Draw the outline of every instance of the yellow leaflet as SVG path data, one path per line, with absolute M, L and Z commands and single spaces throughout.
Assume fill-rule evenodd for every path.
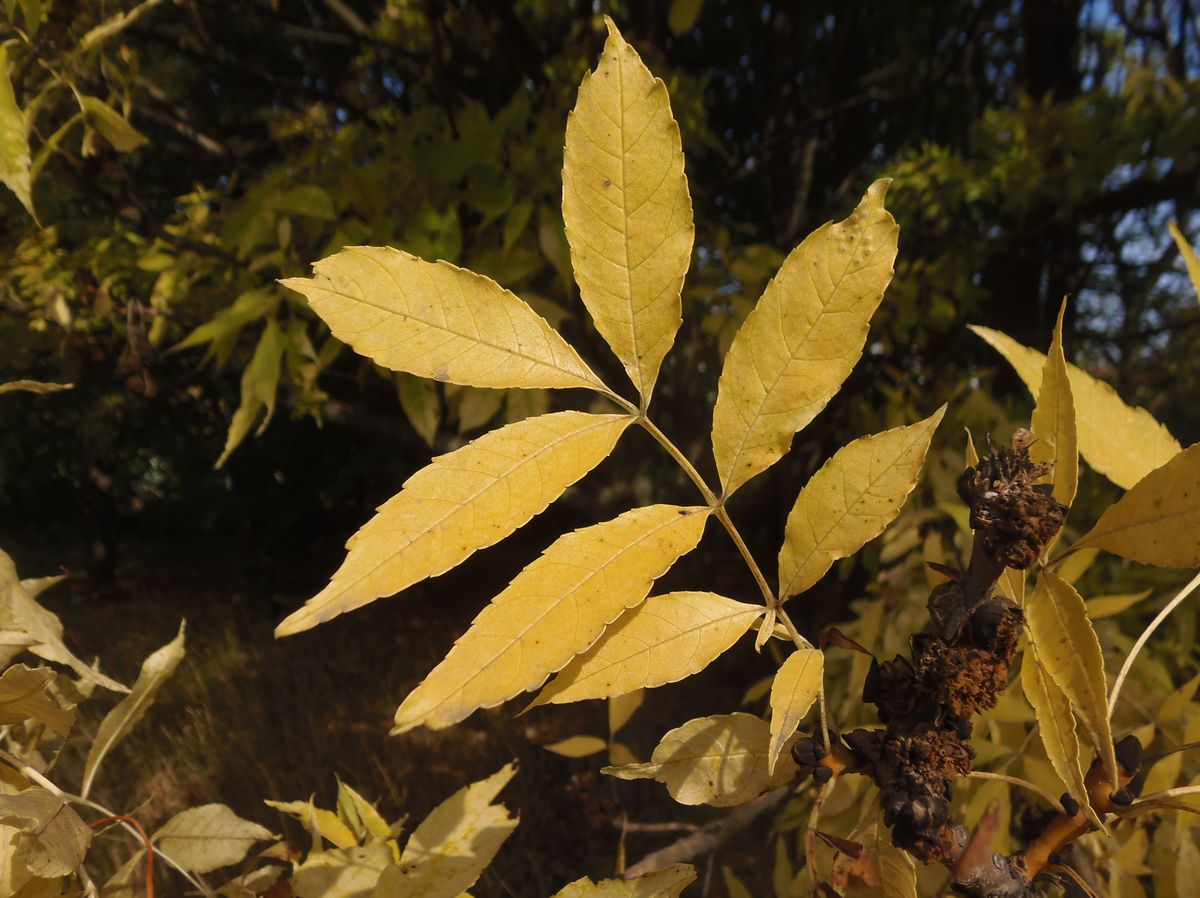
M 563 491 L 606 457 L 632 418 L 621 415 L 597 415 L 568 411 L 523 420 L 489 433 L 455 451 L 439 457 L 408 480 L 401 492 L 379 507 L 378 514 L 348 541 L 349 555 L 326 588 L 278 625 L 276 636 L 292 635 L 450 569 L 479 549 L 495 544 L 521 527 L 561 495 Z
M 768 771 L 773 775 L 784 742 L 790 739 L 819 696 L 823 680 L 823 653 L 816 649 L 801 649 L 788 656 L 775 675 L 770 694 L 771 715 L 768 754 Z
M 892 277 L 899 228 L 883 204 L 889 181 L 875 181 L 852 215 L 841 222 L 822 225 L 790 253 L 737 333 L 725 359 L 714 414 L 712 441 L 719 474 L 726 496 L 784 456 L 795 433 L 807 425 L 833 397 L 862 354 L 870 319 Z
M 317 808 L 311 799 L 307 802 L 299 801 L 284 802 L 280 801 L 264 800 L 265 804 L 300 821 L 314 835 L 314 851 L 320 849 L 315 840 L 318 835 L 339 848 L 352 848 L 358 843 L 354 833 L 333 811 Z
M 665 85 L 651 74 L 634 49 L 625 42 L 611 20 L 606 18 L 609 34 L 598 68 L 585 76 L 566 128 L 563 177 L 563 214 L 574 271 L 581 295 L 599 330 L 617 355 L 646 404 L 649 400 L 662 361 L 669 350 L 681 322 L 681 288 L 690 260 L 694 229 L 678 126 L 673 118 Z
M 1200 300 L 1200 258 L 1173 221 L 1168 224 L 1169 231 L 1177 246 L 1184 258 L 1189 277 L 1197 293 L 1198 300 Z
M 555 894 L 552 898 L 676 898 L 686 886 L 695 881 L 697 877 L 694 867 L 688 864 L 676 864 L 643 876 L 627 880 L 604 880 L 597 883 L 586 876 L 571 883 Z
M 1181 452 L 1145 477 L 1103 513 L 1093 528 L 1076 542 L 1072 548 L 1090 547 L 1104 550 L 1141 563 L 1170 567 L 1189 567 L 1200 564 L 1200 442 Z
M 933 433 L 945 412 L 945 405 L 924 421 L 858 439 L 838 451 L 805 485 L 789 515 L 779 559 L 780 596 L 782 600 L 807 590 L 825 574 L 835 560 L 851 555 L 876 536 L 896 517 L 919 477 Z
M 586 652 L 575 657 L 542 692 L 532 704 L 562 703 L 621 695 L 643 687 L 653 687 L 681 680 L 700 671 L 732 646 L 764 611 L 764 607 L 742 603 L 709 592 L 677 592 L 651 598 L 627 612 Z
M 1025 609 L 1030 640 L 1042 670 L 1065 695 L 1078 715 L 1110 779 L 1115 781 L 1117 766 L 1107 711 L 1107 690 L 1103 657 L 1098 639 L 1087 617 L 1084 601 L 1071 585 L 1046 569 L 1040 576 Z
M 610 746 L 606 740 L 593 736 L 577 735 L 555 743 L 541 745 L 544 749 L 563 756 L 575 758 L 588 756 L 605 750 Z
M 1078 464 L 1076 416 L 1070 381 L 1062 345 L 1062 329 L 1066 303 L 1065 298 L 1059 312 L 1052 340 L 1043 370 L 1031 423 L 1031 429 L 1036 438 L 1029 451 L 1032 461 L 1052 463 L 1053 467 L 1052 479 L 1054 499 L 1069 508 L 1074 498 L 1078 483 Z
M 433 263 L 387 247 L 348 247 L 314 265 L 314 278 L 289 278 L 280 283 L 304 295 L 336 337 L 384 367 L 442 381 L 480 387 L 584 387 L 603 390 L 601 382 L 557 332 L 523 301 L 490 279 L 442 261 Z
M 1147 589 L 1137 593 L 1104 595 L 1087 600 L 1086 605 L 1089 618 L 1094 621 L 1119 614 L 1148 597 L 1153 589 Z
M 463 788 L 432 811 L 411 835 L 402 853 L 398 867 L 389 868 L 381 879 L 377 893 L 392 898 L 454 898 L 473 885 L 519 822 L 504 805 L 491 803 L 516 772 L 510 763 L 490 777 Z
M 241 818 L 225 805 L 213 803 L 186 809 L 173 817 L 153 834 L 153 843 L 167 856 L 187 870 L 202 874 L 242 862 L 256 842 L 280 838 L 261 825 Z
M 405 700 L 396 713 L 394 735 L 423 724 L 437 730 L 452 725 L 479 708 L 492 707 L 540 684 L 595 642 L 608 624 L 645 598 L 654 580 L 700 541 L 710 508 L 657 505 L 631 510 L 618 518 L 561 536 L 482 611 L 446 657 Z
M 884 898 L 918 898 L 916 865 L 910 855 L 895 846 L 881 809 L 877 811 L 875 823 L 868 830 L 861 842 L 880 883 L 880 895 Z
M 360 835 L 365 834 L 374 838 L 387 839 L 392 835 L 390 827 L 373 805 L 354 789 L 342 782 L 339 777 L 338 782 L 338 809 L 340 818 L 350 823 Z
M 643 689 L 639 688 L 624 694 L 610 698 L 608 705 L 608 721 L 610 738 L 614 736 L 629 720 L 644 702 L 645 694 Z
M 1095 824 L 1099 823 L 1087 797 L 1084 775 L 1079 762 L 1080 745 L 1076 732 L 1076 721 L 1068 698 L 1045 671 L 1038 658 L 1036 644 L 1030 643 L 1023 654 L 1020 676 L 1022 688 L 1035 713 L 1040 736 L 1050 762 L 1067 793 L 1078 802 Z M 1035 594 L 1035 601 L 1041 598 Z
M 676 801 L 686 805 L 706 804 L 721 807 L 743 804 L 795 778 L 796 767 L 788 752 L 784 751 L 773 775 L 768 772 L 769 727 L 766 721 L 749 714 L 739 712 L 694 719 L 667 733 L 655 749 L 649 763 L 602 768 L 602 772 L 626 780 L 655 779 L 663 783 Z
M 1143 408 L 1126 405 L 1111 386 L 1092 377 L 1074 365 L 1068 364 L 1067 370 L 1076 413 L 1078 449 L 1090 466 L 1124 489 L 1130 488 L 1152 470 L 1162 465 L 1181 450 L 1178 441 Z M 1045 359 L 1041 353 L 1023 346 L 1001 332 L 978 326 L 970 326 L 972 330 L 1001 354 L 1011 365 L 1033 395 L 1039 394 Z

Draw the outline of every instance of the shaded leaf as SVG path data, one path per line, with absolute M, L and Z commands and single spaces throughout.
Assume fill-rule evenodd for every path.
M 1148 474 L 1115 503 L 1107 508 L 1093 528 L 1076 542 L 1072 548 L 1098 548 L 1137 562 L 1170 567 L 1189 567 L 1200 564 L 1200 442 L 1184 450 L 1158 468 Z
M 1078 483 L 1078 462 L 1076 417 L 1069 376 L 1063 350 L 1062 337 L 1063 319 L 1067 304 L 1064 298 L 1059 312 L 1051 343 L 1043 370 L 1030 428 L 1036 438 L 1028 450 L 1032 461 L 1051 463 L 1052 468 L 1053 497 L 1069 509 L 1074 499 Z
M 862 837 L 864 853 L 880 884 L 879 891 L 880 898 L 918 898 L 916 866 L 911 856 L 893 844 L 893 840 L 880 811 L 876 816 L 875 823 L 866 830 Z
M 1168 229 L 1184 259 L 1189 277 L 1197 294 L 1197 299 L 1200 300 L 1200 258 L 1179 229 L 1175 222 L 1168 222 Z
M 1119 486 L 1128 489 L 1150 472 L 1165 463 L 1181 450 L 1178 441 L 1144 409 L 1125 404 L 1112 387 L 1068 363 L 1067 369 L 1077 420 L 1078 449 L 1090 466 Z M 1023 346 L 1001 332 L 978 326 L 969 328 L 996 349 L 1011 365 L 1034 396 L 1039 394 L 1045 358 L 1041 353 Z
M 1089 618 L 1094 621 L 1100 619 L 1117 615 L 1139 603 L 1149 596 L 1154 590 L 1147 589 L 1140 592 L 1125 594 L 1115 594 L 1095 597 L 1086 601 L 1086 609 Z
M 768 758 L 768 770 L 773 775 L 784 743 L 793 736 L 801 722 L 818 698 L 823 684 L 824 653 L 816 649 L 800 649 L 788 656 L 775 675 L 770 694 L 771 719 Z
M 270 422 L 274 412 L 283 356 L 287 347 L 286 338 L 277 321 L 273 319 L 268 319 L 249 364 L 243 372 L 241 383 L 241 401 L 231 420 L 224 448 L 214 467 L 221 468 L 232 452 L 241 444 L 265 409 L 266 413 L 256 432 L 260 435 Z
M 304 295 L 336 337 L 384 367 L 442 381 L 482 387 L 582 387 L 603 390 L 603 385 L 563 339 L 520 299 L 490 279 L 445 262 L 432 263 L 389 247 L 348 247 L 314 265 L 314 278 L 288 278 L 280 283 Z
M 428 446 L 433 447 L 441 420 L 441 402 L 435 382 L 409 374 L 401 373 L 396 375 L 398 396 L 403 410 L 410 423 Z
M 347 541 L 348 555 L 328 586 L 277 626 L 276 636 L 295 634 L 453 568 L 478 549 L 495 544 L 520 528 L 608 455 L 632 418 L 624 415 L 593 415 L 572 410 L 509 424 L 437 459 L 407 480 L 401 492 L 378 508 L 378 514 Z
M 386 839 L 392 836 L 391 828 L 371 803 L 355 790 L 343 782 L 338 778 L 338 803 L 339 815 L 353 825 L 361 840 L 365 836 L 382 839 Z
M 380 881 L 375 898 L 454 898 L 474 884 L 518 823 L 503 805 L 491 803 L 514 774 L 516 769 L 510 763 L 492 776 L 464 788 L 438 806 L 412 833 L 402 853 L 398 868 L 391 868 Z
M 117 152 L 124 153 L 135 150 L 148 142 L 147 138 L 135 128 L 119 113 L 102 101 L 95 97 L 78 95 L 80 105 L 92 125 Z
M 0 725 L 18 724 L 28 719 L 33 719 L 48 726 L 61 736 L 66 736 L 75 718 L 75 710 L 62 707 L 54 698 L 47 688 L 54 680 L 54 672 L 46 668 L 31 669 L 22 664 L 16 664 L 0 673 Z
M 240 818 L 227 806 L 214 803 L 186 809 L 173 817 L 154 833 L 153 841 L 158 848 L 187 870 L 197 873 L 208 873 L 221 867 L 241 863 L 255 842 L 278 838 L 263 826 Z
M 380 879 L 380 875 L 393 861 L 392 849 L 386 842 L 378 841 L 359 847 L 337 848 L 310 853 L 307 859 L 294 870 L 291 881 L 291 890 L 296 898 L 366 898 L 371 895 Z
M 645 405 L 681 322 L 681 288 L 690 260 L 694 231 L 679 130 L 672 115 L 665 85 L 653 76 L 610 19 L 606 19 L 609 35 L 597 69 L 585 75 L 566 129 L 563 170 L 563 216 L 573 267 L 582 299 L 601 333 L 623 364 Z
M 597 883 L 586 877 L 574 881 L 555 894 L 552 898 L 676 898 L 686 886 L 695 881 L 697 877 L 694 867 L 688 864 L 676 864 L 643 876 L 626 880 L 603 880 Z
M 809 589 L 826 573 L 834 561 L 852 555 L 870 540 L 879 535 L 897 515 L 919 479 L 931 438 L 945 411 L 945 405 L 924 421 L 858 439 L 841 449 L 815 473 L 802 490 L 787 519 L 784 541 L 779 557 L 780 598 L 785 599 Z
M 572 660 L 538 696 L 532 706 L 618 696 L 644 687 L 649 688 L 681 680 L 700 671 L 732 646 L 764 611 L 762 606 L 744 604 L 709 592 L 676 592 L 651 598 L 627 612 L 607 629 L 595 645 Z
M 49 383 L 27 380 L 19 380 L 0 383 L 0 395 L 11 392 L 23 391 L 38 394 L 49 394 L 73 388 L 73 384 Z
M 1040 668 L 1069 699 L 1104 765 L 1108 778 L 1115 782 L 1117 767 L 1107 709 L 1107 686 L 1104 670 L 1104 662 L 1099 641 L 1087 617 L 1085 603 L 1072 586 L 1046 569 L 1039 577 L 1033 593 L 1025 607 L 1028 631 Z
M 608 704 L 608 721 L 610 738 L 622 729 L 636 711 L 642 706 L 645 696 L 644 689 L 639 688 L 630 692 L 610 698 Z
M 111 750 L 128 735 L 145 714 L 159 690 L 175 671 L 185 654 L 184 643 L 185 623 L 181 622 L 178 634 L 172 641 L 147 657 L 132 690 L 102 720 L 88 753 L 84 768 L 81 792 L 85 797 L 89 792 L 100 763 Z
M 394 734 L 422 724 L 437 729 L 454 724 L 479 708 L 492 707 L 540 684 L 595 642 L 608 624 L 645 598 L 653 582 L 699 542 L 711 508 L 656 505 L 629 511 L 615 519 L 561 536 L 482 611 L 445 658 L 405 700 L 396 713 Z
M 578 735 L 553 743 L 541 746 L 547 750 L 565 757 L 577 758 L 589 756 L 604 751 L 608 748 L 608 741 L 594 736 Z
M 855 211 L 844 222 L 826 224 L 811 234 L 789 255 L 737 333 L 723 364 L 714 414 L 712 440 L 720 480 L 727 495 L 780 459 L 791 445 L 793 435 L 807 425 L 834 396 L 862 354 L 871 317 L 891 279 L 899 229 L 884 204 L 888 181 L 874 183 Z
M 742 804 L 792 780 L 797 772 L 789 753 L 783 752 L 773 775 L 768 773 L 769 726 L 766 721 L 749 714 L 736 713 L 694 719 L 667 733 L 655 749 L 649 763 L 603 768 L 602 772 L 621 779 L 655 779 L 664 784 L 675 801 L 687 805 L 707 804 L 720 807 Z
M 64 799 L 36 785 L 15 794 L 0 794 L 0 826 L 16 827 L 20 831 L 15 837 L 16 855 L 21 857 L 28 871 L 38 877 L 53 878 L 74 874 L 82 862 L 91 842 L 92 833 L 90 829 Z
M 1076 723 L 1069 699 L 1045 670 L 1039 659 L 1036 643 L 1030 642 L 1023 655 L 1020 676 L 1022 689 L 1034 711 L 1040 737 L 1049 760 L 1065 790 L 1096 824 L 1100 823 L 1088 799 L 1083 770 L 1079 762 L 1080 746 L 1076 731 Z M 1035 600 L 1041 600 L 1035 591 Z

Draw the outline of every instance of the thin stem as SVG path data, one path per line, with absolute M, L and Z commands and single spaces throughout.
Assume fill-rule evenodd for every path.
M 126 821 L 123 816 L 92 800 L 67 792 L 17 757 L 0 748 L 0 758 L 23 775 L 51 793 L 67 802 L 84 806 L 116 820 L 121 827 L 141 840 L 144 835 Z M 197 877 L 192 874 L 155 845 L 152 850 L 168 865 L 178 872 L 203 895 L 212 898 L 214 892 Z
M 972 770 L 966 776 L 972 778 L 1002 781 L 1014 785 L 1025 788 L 1034 792 L 1046 800 L 1048 804 L 1057 809 L 1062 807 L 1060 801 L 1047 791 L 1029 781 L 1019 777 L 979 770 Z
M 1198 573 L 1157 615 L 1138 638 L 1125 660 L 1114 683 L 1108 702 L 1108 715 L 1111 720 L 1121 690 L 1131 667 L 1138 654 L 1150 637 L 1172 611 L 1188 597 L 1200 584 L 1200 573 Z
M 1181 796 L 1196 794 L 1200 793 L 1200 785 L 1190 785 L 1172 788 L 1140 797 L 1136 803 L 1138 804 L 1169 799 Z
M 821 810 L 832 789 L 836 782 L 836 777 L 820 787 L 815 796 L 805 835 L 805 845 L 806 865 L 810 873 L 814 890 L 814 896 L 821 895 L 821 881 L 816 863 L 816 839 L 817 827 Z

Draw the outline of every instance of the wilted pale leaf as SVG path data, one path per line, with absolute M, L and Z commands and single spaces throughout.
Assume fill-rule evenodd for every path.
M 398 868 L 391 869 L 380 882 L 375 898 L 455 898 L 474 884 L 518 823 L 503 805 L 491 803 L 514 774 L 516 769 L 510 763 L 490 777 L 464 788 L 435 808 L 411 835 L 402 853 Z
M 1020 677 L 1023 691 L 1034 711 L 1040 736 L 1049 760 L 1067 793 L 1076 800 L 1094 822 L 1099 823 L 1088 799 L 1083 772 L 1079 762 L 1080 747 L 1076 731 L 1076 723 L 1070 701 L 1051 677 L 1047 674 L 1038 658 L 1036 643 L 1031 642 L 1023 653 Z M 1036 591 L 1034 601 L 1045 601 Z
M 608 748 L 608 742 L 598 737 L 583 735 L 578 735 L 553 743 L 542 745 L 545 749 L 561 756 L 574 758 L 585 757 L 604 751 Z
M 690 260 L 694 231 L 679 130 L 672 116 L 666 88 L 649 71 L 609 18 L 605 20 L 610 33 L 597 69 L 585 76 L 566 128 L 563 176 L 563 216 L 579 292 L 597 327 L 617 355 L 643 399 L 647 404 L 662 362 L 681 323 L 681 288 Z
M 73 388 L 73 384 L 49 383 L 30 380 L 18 380 L 0 383 L 0 395 L 11 392 L 29 392 L 37 394 L 49 394 Z
M 785 599 L 808 589 L 826 573 L 834 561 L 852 555 L 893 521 L 918 481 L 931 439 L 945 411 L 945 405 L 927 419 L 856 440 L 841 449 L 816 472 L 801 491 L 789 516 L 779 557 L 780 598 Z
M 1119 614 L 1142 601 L 1152 593 L 1153 589 L 1147 589 L 1137 593 L 1104 595 L 1087 600 L 1086 607 L 1088 617 L 1093 621 Z
M 293 801 L 289 802 L 268 800 L 264 800 L 265 804 L 277 810 L 290 815 L 296 819 L 313 835 L 314 849 L 318 848 L 320 839 L 324 839 L 338 848 L 352 848 L 359 842 L 353 831 L 334 812 L 316 807 L 312 799 L 308 801 Z
M 88 753 L 84 768 L 81 794 L 87 797 L 100 763 L 112 748 L 127 736 L 145 714 L 162 685 L 168 680 L 185 656 L 184 641 L 185 623 L 181 622 L 178 634 L 171 642 L 151 654 L 143 663 L 138 678 L 129 695 L 125 696 L 102 720 Z
M 1198 301 L 1200 298 L 1200 258 L 1173 221 L 1168 224 L 1169 231 L 1177 246 L 1184 258 L 1189 277 L 1197 294 Z
M 1069 376 L 1062 345 L 1062 329 L 1066 303 L 1065 298 L 1059 312 L 1043 371 L 1030 427 L 1036 439 L 1029 449 L 1030 458 L 1036 462 L 1045 462 L 1053 465 L 1052 479 L 1054 499 L 1070 508 L 1078 486 L 1078 463 L 1076 414 Z
M 617 518 L 561 536 L 482 611 L 446 657 L 405 700 L 396 713 L 394 733 L 400 733 L 422 724 L 437 729 L 452 725 L 479 708 L 491 707 L 544 683 L 549 675 L 562 669 L 575 655 L 587 650 L 623 611 L 643 601 L 653 582 L 699 542 L 710 508 L 657 505 L 631 510 Z
M 1068 364 L 1067 371 L 1076 412 L 1078 449 L 1090 466 L 1119 486 L 1129 489 L 1149 472 L 1165 463 L 1181 450 L 1178 441 L 1143 408 L 1126 405 L 1111 386 L 1092 377 L 1074 365 Z M 997 350 L 1011 365 L 1034 396 L 1039 394 L 1045 358 L 1041 353 L 1023 346 L 1001 332 L 978 326 L 970 326 L 973 331 Z
M 429 262 L 389 247 L 349 247 L 315 264 L 313 279 L 291 278 L 280 283 L 305 295 L 336 337 L 384 367 L 442 381 L 482 387 L 581 387 L 604 389 L 600 381 L 550 325 L 520 299 L 490 279 L 445 262 Z
M 1098 638 L 1087 617 L 1085 603 L 1072 586 L 1048 570 L 1043 570 L 1025 607 L 1030 640 L 1034 646 L 1041 671 L 1050 678 L 1069 699 L 1104 765 L 1108 777 L 1115 781 L 1117 766 L 1107 710 L 1107 689 L 1103 657 Z
M 28 870 L 36 876 L 50 878 L 73 874 L 81 864 L 90 844 L 92 835 L 91 829 L 63 799 L 40 787 L 33 787 L 14 794 L 0 794 L 0 825 L 15 827 L 21 831 L 15 837 L 15 844 Z
M 107 104 L 95 97 L 78 95 L 78 100 L 90 123 L 117 152 L 124 153 L 135 150 L 148 142 L 147 138 L 135 128 L 119 113 Z
M 1170 567 L 1191 567 L 1200 564 L 1200 443 L 1196 443 L 1148 474 L 1115 503 L 1107 508 L 1093 528 L 1076 542 L 1072 548 L 1098 548 L 1137 562 Z
M 376 841 L 361 847 L 338 848 L 310 853 L 307 859 L 295 869 L 291 881 L 291 890 L 296 898 L 369 898 L 380 879 L 380 875 L 393 861 L 392 849 L 386 842 Z
M 54 679 L 54 672 L 47 668 L 30 669 L 21 663 L 10 667 L 0 674 L 0 725 L 18 724 L 27 719 L 33 719 L 46 725 L 61 736 L 66 736 L 75 718 L 75 710 L 62 707 L 46 688 Z
M 697 879 L 694 867 L 688 864 L 676 864 L 643 876 L 626 880 L 603 880 L 597 883 L 586 877 L 574 881 L 555 894 L 552 898 L 677 898 L 685 887 Z
M 377 515 L 348 541 L 348 556 L 325 589 L 278 625 L 276 636 L 292 635 L 453 568 L 475 551 L 504 539 L 539 513 L 609 454 L 621 434 L 633 419 L 625 415 L 593 415 L 573 410 L 519 421 L 489 433 L 455 451 L 439 457 L 404 483 L 402 491 L 380 507 Z
M 214 803 L 186 809 L 173 817 L 154 833 L 153 841 L 158 848 L 187 870 L 197 873 L 207 873 L 222 867 L 240 863 L 256 842 L 277 838 L 263 826 L 240 818 L 227 806 Z
M 790 739 L 819 696 L 823 681 L 823 653 L 816 649 L 801 649 L 788 656 L 775 675 L 770 694 L 771 717 L 768 756 L 768 771 L 773 774 L 784 743 Z
M 32 197 L 31 160 L 24 115 L 17 103 L 8 71 L 7 50 L 0 45 L 0 179 L 17 197 L 30 215 L 34 215 Z
M 46 660 L 69 667 L 85 682 L 116 692 L 129 692 L 127 688 L 101 673 L 72 654 L 63 643 L 63 626 L 55 615 L 37 603 L 19 577 L 12 559 L 0 549 L 0 634 L 4 635 L 0 643 L 0 660 L 7 661 L 8 648 L 24 649 Z
M 687 805 L 707 804 L 720 807 L 742 804 L 792 780 L 797 771 L 789 753 L 783 752 L 773 775 L 768 773 L 769 726 L 766 721 L 749 714 L 737 713 L 694 719 L 667 733 L 655 749 L 649 763 L 603 768 L 602 772 L 623 779 L 655 779 L 664 784 L 675 801 Z
M 573 659 L 542 692 L 533 704 L 562 703 L 621 695 L 643 687 L 653 687 L 681 680 L 700 671 L 733 645 L 764 611 L 763 606 L 744 604 L 709 592 L 677 592 L 651 598 L 627 612 L 613 624 L 589 650 Z
M 789 449 L 794 434 L 807 425 L 829 402 L 860 358 L 872 316 L 892 276 L 899 228 L 883 206 L 888 181 L 876 181 L 848 219 L 820 227 L 791 252 L 739 330 L 724 361 L 714 413 L 712 440 L 719 475 L 726 495 L 780 459 Z

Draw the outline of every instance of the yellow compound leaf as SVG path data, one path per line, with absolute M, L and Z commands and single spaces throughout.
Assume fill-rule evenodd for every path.
M 603 636 L 586 652 L 573 659 L 541 693 L 532 706 L 618 696 L 645 687 L 654 687 L 678 681 L 699 672 L 733 645 L 765 610 L 763 606 L 746 604 L 708 592 L 677 592 L 651 598 L 627 612 L 604 632 Z
M 593 881 L 587 877 L 574 881 L 555 894 L 552 898 L 677 898 L 685 887 L 696 880 L 697 876 L 694 867 L 688 864 L 678 864 L 632 879 Z
M 1200 300 L 1200 258 L 1179 229 L 1174 221 L 1168 223 L 1168 229 L 1180 252 L 1184 258 L 1189 277 L 1197 293 L 1198 300 Z
M 1078 461 L 1076 416 L 1070 381 L 1062 343 L 1062 329 L 1066 303 L 1065 298 L 1060 309 L 1043 370 L 1031 423 L 1031 429 L 1036 438 L 1029 450 L 1031 459 L 1036 462 L 1045 462 L 1053 465 L 1052 479 L 1054 499 L 1068 507 L 1072 504 L 1078 484 Z
M 407 480 L 401 492 L 378 508 L 378 514 L 348 541 L 349 554 L 327 587 L 278 625 L 276 636 L 292 635 L 453 568 L 477 550 L 498 543 L 540 513 L 568 487 L 606 458 L 632 418 L 624 415 L 595 415 L 574 411 L 566 411 L 528 419 L 505 426 L 439 458 Z
M 510 763 L 492 776 L 464 788 L 435 808 L 411 835 L 402 853 L 398 867 L 386 870 L 374 894 L 390 898 L 455 898 L 473 885 L 519 822 L 503 805 L 492 803 L 496 796 L 515 774 L 515 767 Z
M 808 589 L 826 573 L 834 561 L 852 555 L 894 520 L 919 478 L 933 433 L 944 414 L 945 405 L 930 417 L 918 423 L 858 439 L 838 451 L 805 485 L 789 515 L 779 559 L 780 598 L 785 599 Z
M 663 82 L 653 76 L 610 19 L 605 19 L 610 33 L 597 69 L 585 76 L 566 128 L 563 177 L 563 215 L 574 270 L 582 298 L 599 330 L 617 355 L 645 403 L 649 400 L 662 361 L 671 346 L 681 322 L 681 288 L 690 260 L 694 229 L 680 137 Z
M 604 630 L 626 610 L 644 601 L 654 580 L 666 572 L 677 559 L 698 545 L 711 508 L 655 505 L 629 511 L 615 519 L 563 535 L 523 571 L 477 617 L 446 657 L 404 701 L 396 713 L 393 735 L 423 724 L 436 730 L 457 723 L 477 709 L 492 707 L 541 684 L 578 654 L 593 646 Z
M 1159 468 L 1149 473 L 1120 499 L 1105 511 L 1092 529 L 1077 541 L 1072 548 L 1090 547 L 1104 550 L 1136 562 L 1168 567 L 1189 567 L 1200 564 L 1200 442 L 1179 453 Z
M 388 247 L 348 247 L 314 265 L 314 278 L 289 278 L 280 283 L 304 295 L 335 336 L 383 367 L 451 383 L 494 388 L 582 387 L 604 390 L 602 383 L 556 331 L 524 302 L 490 279 L 442 261 L 432 263 Z
M 1073 586 L 1046 569 L 1041 575 L 1025 607 L 1030 640 L 1042 670 L 1070 701 L 1103 764 L 1109 779 L 1115 782 L 1117 767 L 1107 709 L 1107 687 L 1100 643 L 1086 613 L 1085 603 Z
M 737 333 L 725 359 L 714 414 L 712 442 L 724 494 L 728 495 L 785 455 L 795 433 L 807 425 L 834 396 L 862 354 L 870 320 L 892 276 L 899 228 L 883 204 L 889 181 L 875 181 L 855 211 L 842 222 L 822 225 L 790 253 Z
M 816 649 L 801 649 L 788 656 L 775 675 L 770 694 L 771 717 L 768 756 L 768 772 L 774 774 L 783 745 L 796 731 L 801 722 L 819 696 L 823 681 L 823 653 Z
M 737 713 L 694 719 L 667 733 L 655 749 L 649 763 L 602 768 L 602 772 L 621 779 L 655 779 L 664 784 L 676 802 L 687 805 L 705 804 L 722 807 L 742 804 L 791 781 L 796 776 L 796 767 L 788 752 L 783 752 L 773 774 L 768 772 L 769 727 L 766 721 L 749 714 Z
M 1046 672 L 1038 657 L 1036 645 L 1031 643 L 1024 651 L 1020 676 L 1022 689 L 1034 711 L 1038 726 L 1038 730 L 1049 760 L 1065 790 L 1081 806 L 1096 825 L 1100 823 L 1088 800 L 1084 776 L 1079 760 L 1080 747 L 1076 729 L 1076 723 L 1069 699 Z M 1036 593 L 1034 599 L 1041 600 Z
M 1151 471 L 1164 464 L 1180 451 L 1180 444 L 1147 410 L 1125 404 L 1113 388 L 1069 363 L 1067 370 L 1076 413 L 1078 450 L 1091 467 L 1122 488 L 1129 489 Z M 1039 395 L 1045 361 L 1043 354 L 1018 343 L 1003 333 L 985 327 L 971 326 L 970 329 L 992 346 L 1008 361 L 1033 395 Z

